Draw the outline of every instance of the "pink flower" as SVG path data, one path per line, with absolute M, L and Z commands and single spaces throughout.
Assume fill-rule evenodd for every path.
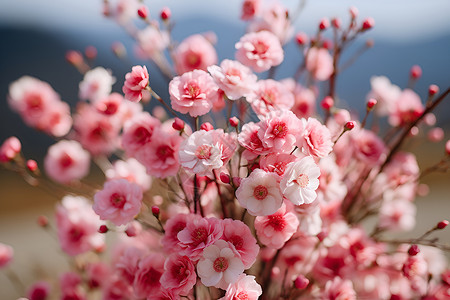
M 412 122 L 416 120 L 423 113 L 425 109 L 422 103 L 420 98 L 413 90 L 409 89 L 405 89 L 399 96 L 396 101 L 392 111 L 389 116 L 389 123 L 393 126 L 403 126 Z
M 315 114 L 316 99 L 316 95 L 313 90 L 304 87 L 297 83 L 291 78 L 288 78 L 281 81 L 293 94 L 295 99 L 294 104 L 291 109 L 294 114 L 300 118 L 308 118 Z
M 237 281 L 239 275 L 243 273 L 244 269 L 244 266 L 241 260 L 236 255 L 228 243 L 222 240 L 218 240 L 213 244 L 205 248 L 201 258 L 197 265 L 197 272 L 202 282 L 206 286 L 213 286 L 218 288 L 225 289 L 231 284 Z
M 312 47 L 307 51 L 306 60 L 306 68 L 316 80 L 323 81 L 327 80 L 330 77 L 334 70 L 333 63 L 333 59 L 329 53 L 327 49 L 323 48 Z
M 122 225 L 131 221 L 139 212 L 141 208 L 143 195 L 142 190 L 137 184 L 132 183 L 125 179 L 114 179 L 105 183 L 103 189 L 94 195 L 94 203 L 93 208 L 96 214 L 98 214 L 102 220 L 108 220 L 112 222 L 116 225 Z
M 256 16 L 257 15 L 260 9 L 261 4 L 261 0 L 244 0 L 243 4 L 242 5 L 242 10 L 241 19 L 244 20 L 249 20 Z
M 179 253 L 187 256 L 194 261 L 198 261 L 204 249 L 218 240 L 223 235 L 223 226 L 220 219 L 212 218 L 202 218 L 196 215 L 191 215 L 192 218 L 188 219 L 187 222 L 186 227 L 177 234 L 180 245 L 182 249 Z
M 317 119 L 313 118 L 308 118 L 308 120 L 302 119 L 303 125 L 304 130 L 301 132 L 297 141 L 297 146 L 303 149 L 304 154 L 310 155 L 321 158 L 326 157 L 332 151 L 333 147 L 333 143 L 331 140 L 331 134 L 329 130 L 326 126 L 321 124 Z
M 394 111 L 397 99 L 398 99 L 401 93 L 401 89 L 397 86 L 391 83 L 387 77 L 383 76 L 373 76 L 370 80 L 371 86 L 371 90 L 367 96 L 367 99 L 373 98 L 377 100 L 377 103 L 374 108 L 377 115 L 382 116 L 386 116 L 390 113 Z
M 88 263 L 86 267 L 86 271 L 87 281 L 90 288 L 96 288 L 101 287 L 107 284 L 107 282 L 110 280 L 111 274 L 110 266 L 105 263 L 101 262 L 94 262 L 92 263 Z
M 281 83 L 277 81 L 270 79 L 258 81 L 255 88 L 253 93 L 246 98 L 251 105 L 256 114 L 261 118 L 268 114 L 268 113 L 272 111 L 283 110 L 289 110 L 293 107 L 294 103 L 294 97 L 292 93 Z
M 29 300 L 46 300 L 50 293 L 51 287 L 49 283 L 45 281 L 39 281 L 35 283 L 28 289 L 27 294 L 27 296 Z
M 173 254 L 166 259 L 164 266 L 165 270 L 160 280 L 161 284 L 164 288 L 172 291 L 177 294 L 185 295 L 189 294 L 192 289 L 196 283 L 197 279 L 197 275 L 195 271 L 195 267 L 192 261 L 186 256 L 182 256 L 178 254 Z
M 283 203 L 281 207 L 274 214 L 267 216 L 260 216 L 256 217 L 254 225 L 258 239 L 261 243 L 271 248 L 279 249 L 283 247 L 286 241 L 288 241 L 297 230 L 299 225 L 299 221 L 294 213 L 293 213 L 287 208 L 286 204 Z
M 394 231 L 408 231 L 413 229 L 416 223 L 416 207 L 414 204 L 407 200 L 400 199 L 395 197 L 396 191 L 390 191 L 387 196 L 389 198 L 382 203 L 378 217 L 379 217 L 379 227 L 384 229 L 388 229 Z
M 141 112 L 125 123 L 122 136 L 122 145 L 127 155 L 132 157 L 141 155 L 140 151 L 141 152 L 145 152 L 147 147 L 145 145 L 152 141 L 152 135 L 154 130 L 161 125 L 161 122 L 157 119 L 153 117 L 147 112 Z
M 106 170 L 105 174 L 108 180 L 117 179 L 121 178 L 126 179 L 130 182 L 136 183 L 141 187 L 144 192 L 150 189 L 152 182 L 152 177 L 146 173 L 146 168 L 135 159 L 130 158 L 125 161 L 120 160 L 114 161 L 112 168 Z
M 353 141 L 352 145 L 354 149 L 354 154 L 358 160 L 370 166 L 377 165 L 383 157 L 386 152 L 386 147 L 384 143 L 376 134 L 369 130 L 362 129 L 354 132 L 351 136 L 352 141 Z
M 160 279 L 164 271 L 164 263 L 165 259 L 162 254 L 151 254 L 139 260 L 138 268 L 136 271 L 133 284 L 134 293 L 137 298 L 145 298 L 159 291 L 161 287 Z
M 243 64 L 251 68 L 256 72 L 262 72 L 267 70 L 274 66 L 280 65 L 284 58 L 284 54 L 279 39 L 272 33 L 268 31 L 261 31 L 257 32 L 252 32 L 245 34 L 235 46 L 237 50 L 236 55 L 236 59 L 240 61 Z
M 321 299 L 326 300 L 330 299 L 343 300 L 356 300 L 357 296 L 355 291 L 353 287 L 352 281 L 345 279 L 341 279 L 340 277 L 336 277 L 331 281 L 327 281 L 324 292 Z
M 105 97 L 111 93 L 112 87 L 116 80 L 111 74 L 111 70 L 107 70 L 102 67 L 97 67 L 85 73 L 83 80 L 79 85 L 79 97 L 83 100 L 89 99 L 92 103 L 101 98 Z
M 62 199 L 61 204 L 57 204 L 56 213 L 57 234 L 59 242 L 63 251 L 72 256 L 73 256 L 92 250 L 101 249 L 104 245 L 104 236 L 97 231 L 99 227 L 102 223 L 99 218 L 94 212 L 88 200 L 82 197 L 66 196 Z
M 271 152 L 271 150 L 265 147 L 258 135 L 260 127 L 260 123 L 256 124 L 252 122 L 247 122 L 249 123 L 244 124 L 241 131 L 238 136 L 238 141 L 241 146 L 245 148 L 245 150 L 243 153 L 243 157 L 248 160 L 253 160 L 259 155 L 267 154 Z
M 8 103 L 13 110 L 20 114 L 22 118 L 27 125 L 43 131 L 51 135 L 59 137 L 65 135 L 69 131 L 72 124 L 72 120 L 70 114 L 70 106 L 66 103 L 62 102 L 58 94 L 54 91 L 50 85 L 35 78 L 27 76 L 24 76 L 11 84 L 9 88 Z
M 236 197 L 241 206 L 247 209 L 249 214 L 256 216 L 266 216 L 275 213 L 281 206 L 283 200 L 277 180 L 277 176 L 273 173 L 268 173 L 260 169 L 255 169 L 250 175 L 249 177 L 242 179 L 239 187 L 236 191 Z
M 248 28 L 248 31 L 255 32 L 266 30 L 272 33 L 277 36 L 281 43 L 284 44 L 293 36 L 294 29 L 291 22 L 291 18 L 287 17 L 286 16 L 288 12 L 287 8 L 280 3 L 276 1 L 274 1 L 264 8 L 262 12 L 259 17 L 251 21 Z
M 243 264 L 245 269 L 249 269 L 253 265 L 255 261 L 260 249 L 248 226 L 244 223 L 238 220 L 233 220 L 228 218 L 223 220 L 224 231 L 221 239 L 226 241 L 233 245 L 235 249 L 238 253 Z
M 165 233 L 161 241 L 165 251 L 168 253 L 175 253 L 181 249 L 177 235 L 181 231 L 186 228 L 187 220 L 192 216 L 188 214 L 177 214 L 167 220 L 164 227 Z
M 145 90 L 149 83 L 149 75 L 146 66 L 133 66 L 131 71 L 125 75 L 125 81 L 122 90 L 125 95 L 125 99 L 135 102 L 139 102 L 142 98 L 142 91 Z
M 262 289 L 260 285 L 256 281 L 254 276 L 244 274 L 240 274 L 235 283 L 229 285 L 226 291 L 225 296 L 220 300 L 234 300 L 238 299 L 257 300 L 262 293 Z
M 208 66 L 213 65 L 217 63 L 217 54 L 212 44 L 203 36 L 199 34 L 194 35 L 190 36 L 181 42 L 174 52 L 175 62 L 175 66 L 177 73 L 181 75 L 181 74 L 192 71 L 196 69 L 206 71 Z
M 0 244 L 0 268 L 3 268 L 10 264 L 10 263 L 12 260 L 14 255 L 14 251 L 12 247 L 8 245 L 1 243 Z
M 53 180 L 60 183 L 68 183 L 75 180 L 81 179 L 89 173 L 90 163 L 90 156 L 89 152 L 83 149 L 79 143 L 73 140 L 62 140 L 50 147 L 44 160 L 44 167 L 47 175 Z
M 159 178 L 165 178 L 171 176 L 175 176 L 178 172 L 180 165 L 178 155 L 180 145 L 183 140 L 175 130 L 168 131 L 163 128 L 157 128 L 153 131 L 151 143 L 147 143 L 144 148 L 135 155 L 136 159 L 145 166 L 149 175 L 158 177 Z
M 75 138 L 79 141 L 81 145 L 93 155 L 105 154 L 109 154 L 115 150 L 119 142 L 119 134 L 121 127 L 121 120 L 115 116 L 110 116 L 100 113 L 94 106 L 86 104 L 79 105 L 77 114 L 74 119 Z
M 132 291 L 132 286 L 131 286 L 119 276 L 112 276 L 112 278 L 105 285 L 102 289 L 103 299 L 107 299 L 122 300 L 132 299 L 133 294 Z
M 262 122 L 258 132 L 258 136 L 261 140 L 265 148 L 269 148 L 273 153 L 290 153 L 293 149 L 296 142 L 296 135 L 302 132 L 303 127 L 301 121 L 290 111 L 283 110 L 281 111 L 274 111 L 269 113 Z
M 278 153 L 276 154 L 270 154 L 261 158 L 259 162 L 260 166 L 260 168 L 268 172 L 272 172 L 277 174 L 279 176 L 278 180 L 280 181 L 285 171 L 288 164 L 296 160 L 296 156 L 284 153 Z
M 218 88 L 211 76 L 203 70 L 193 70 L 195 71 L 188 72 L 174 78 L 169 84 L 169 90 L 172 108 L 175 110 L 184 114 L 188 113 L 193 117 L 201 116 L 209 112 L 213 105 L 212 99 L 216 99 Z
M 22 147 L 21 144 L 20 140 L 16 137 L 12 136 L 12 137 L 7 138 L 3 143 L 0 148 L 0 162 L 7 162 L 13 159 L 16 155 L 20 153 Z
M 160 54 L 169 44 L 169 37 L 167 32 L 161 30 L 152 24 L 152 25 L 148 26 L 141 30 L 137 33 L 138 55 L 144 58 L 149 58 L 154 60 L 158 60 Z
M 319 185 L 320 168 L 316 164 L 311 156 L 307 156 L 296 162 L 289 163 L 280 184 L 283 195 L 295 205 L 308 204 L 313 202 L 317 196 L 315 191 Z
M 122 250 L 119 254 L 116 254 L 114 258 L 117 261 L 114 263 L 115 273 L 119 274 L 123 281 L 128 284 L 132 285 L 135 279 L 137 273 L 139 262 L 148 252 L 140 248 L 136 247 L 132 245 L 125 245 L 126 248 Z
M 257 76 L 247 67 L 236 61 L 226 59 L 221 62 L 220 67 L 216 65 L 208 67 L 209 72 L 219 87 L 221 89 L 225 92 L 226 96 L 231 100 L 236 100 L 247 95 L 252 92 L 253 86 L 257 80 Z

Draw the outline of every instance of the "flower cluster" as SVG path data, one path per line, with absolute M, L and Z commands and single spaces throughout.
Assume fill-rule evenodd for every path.
M 67 57 L 84 75 L 79 87 L 80 102 L 73 113 L 48 84 L 31 77 L 22 77 L 10 85 L 8 100 L 12 109 L 20 114 L 27 124 L 61 139 L 49 148 L 43 164 L 44 178 L 35 160 L 24 160 L 20 141 L 14 137 L 7 139 L 0 148 L 0 165 L 18 172 L 33 185 L 57 184 L 69 192 L 56 207 L 55 226 L 60 247 L 68 257 L 81 258 L 77 265 L 59 277 L 60 299 L 85 299 L 98 291 L 103 299 L 393 299 L 450 299 L 450 271 L 442 251 L 450 248 L 429 235 L 449 225 L 445 219 L 417 239 L 388 239 L 390 232 L 412 230 L 416 220 L 415 196 L 421 193 L 420 178 L 433 171 L 449 170 L 450 164 L 450 142 L 446 143 L 444 157 L 435 165 L 421 172 L 414 154 L 401 149 L 405 140 L 434 125 L 432 111 L 449 93 L 448 89 L 440 94 L 437 85 L 430 86 L 426 104 L 411 87 L 401 89 L 382 76 L 373 76 L 363 119 L 339 107 L 336 85 L 340 56 L 347 44 L 375 25 L 373 19 L 359 20 L 357 8 L 351 8 L 347 27 L 338 19 L 322 19 L 313 38 L 301 33 L 295 34 L 300 65 L 293 78 L 275 80 L 276 67 L 284 61 L 284 47 L 294 37 L 293 20 L 284 6 L 277 2 L 265 3 L 259 0 L 243 0 L 241 19 L 249 23 L 248 30 L 235 45 L 235 60 L 225 59 L 219 63 L 212 34 L 194 34 L 175 45 L 170 35 L 173 24 L 170 9 L 164 8 L 161 13 L 161 24 L 150 18 L 147 8 L 138 1 L 130 0 L 116 4 L 105 1 L 105 13 L 130 30 L 139 16 L 146 28 L 134 27 L 138 55 L 154 63 L 167 78 L 170 99 L 161 99 L 151 81 L 151 70 L 144 66 L 133 66 L 122 82 L 122 94 L 111 92 L 115 79 L 110 71 L 100 67 L 89 69 L 83 57 Z M 28 289 L 29 300 L 46 299 L 52 294 L 49 282 L 38 281 Z M 95 162 L 105 174 L 103 186 L 98 188 L 82 181 L 89 173 L 91 162 Z M 7 268 L 13 257 L 13 249 L 0 243 L 0 268 Z M 368 126 L 369 118 L 380 122 L 384 117 L 391 127 L 386 135 Z M 157 108 L 151 114 L 144 109 L 151 97 L 166 107 L 166 113 Z M 429 130 L 429 138 L 436 142 L 443 140 L 443 130 L 435 127 Z M 330 45 L 325 36 L 329 27 L 334 27 L 334 44 Z M 419 80 L 420 70 L 416 65 L 411 73 L 411 81 Z M 111 245 L 105 243 L 105 234 L 118 236 Z M 39 225 L 49 227 L 51 222 L 41 215 Z M 362 226 L 373 215 L 375 225 Z M 325 92 L 320 90 L 321 82 L 329 83 Z M 98 253 L 111 251 L 108 260 Z

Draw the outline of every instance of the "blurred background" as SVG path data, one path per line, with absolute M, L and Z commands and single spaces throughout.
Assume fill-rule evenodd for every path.
M 78 100 L 78 85 L 83 76 L 65 61 L 65 51 L 72 49 L 83 51 L 89 45 L 96 47 L 99 55 L 94 64 L 111 69 L 117 81 L 112 90 L 121 92 L 124 76 L 136 63 L 148 64 L 152 87 L 167 99 L 167 86 L 151 64 L 134 58 L 133 41 L 121 27 L 111 19 L 102 16 L 102 0 L 1 0 L 0 8 L 0 143 L 13 134 L 21 139 L 24 153 L 27 158 L 34 158 L 40 163 L 53 139 L 26 126 L 17 114 L 11 111 L 6 102 L 9 84 L 24 75 L 31 75 L 49 83 L 72 107 Z M 320 19 L 324 17 L 340 17 L 345 25 L 348 19 L 348 8 L 354 4 L 360 11 L 360 20 L 370 16 L 375 19 L 375 27 L 353 45 L 355 50 L 369 39 L 374 39 L 374 47 L 362 55 L 338 80 L 337 92 L 348 108 L 362 113 L 370 86 L 370 77 L 374 75 L 385 75 L 395 84 L 402 88 L 406 87 L 411 66 L 416 64 L 422 67 L 423 75 L 414 88 L 424 100 L 429 84 L 437 84 L 444 91 L 450 84 L 450 0 L 422 1 L 418 0 L 378 1 L 316 0 L 307 2 L 295 25 L 295 30 L 314 35 Z M 36 276 L 50 276 L 55 270 L 68 268 L 67 262 L 62 255 L 54 238 L 36 225 L 36 219 L 41 213 L 52 217 L 54 204 L 58 200 L 28 185 L 16 174 L 0 169 L 0 241 L 15 247 L 15 261 L 11 266 L 28 287 Z M 245 32 L 246 23 L 240 20 L 241 0 L 220 1 L 182 0 L 143 1 L 148 6 L 152 18 L 158 18 L 162 6 L 170 6 L 175 24 L 173 39 L 180 41 L 191 34 L 212 31 L 218 36 L 216 47 L 220 60 L 234 57 L 234 45 Z M 430 185 L 430 195 L 418 199 L 417 229 L 406 237 L 414 237 L 431 227 L 439 220 L 450 217 L 450 176 L 440 174 L 427 176 L 422 182 Z M 442 157 L 445 143 L 433 144 L 423 139 L 413 145 L 421 168 L 432 165 Z M 286 60 L 277 73 L 277 80 L 292 75 L 300 61 L 296 45 L 292 42 L 286 46 Z M 439 126 L 444 128 L 446 135 L 444 141 L 450 138 L 450 102 L 445 100 L 436 113 Z M 15 299 L 19 296 L 4 275 L 0 272 L 0 299 Z M 123 42 L 130 56 L 125 60 L 118 60 L 111 51 L 111 45 L 116 41 Z M 291 0 L 282 2 L 293 12 L 298 5 L 298 1 Z M 443 241 L 450 242 L 450 234 L 442 233 Z

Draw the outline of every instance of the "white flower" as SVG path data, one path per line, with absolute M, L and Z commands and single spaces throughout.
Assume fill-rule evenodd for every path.
M 223 289 L 227 289 L 228 285 L 234 283 L 243 272 L 244 270 L 244 266 L 241 260 L 229 246 L 227 242 L 223 240 L 219 240 L 203 250 L 203 256 L 197 264 L 197 272 L 202 282 L 206 286 L 214 286 Z
M 111 74 L 111 71 L 107 70 L 102 67 L 98 67 L 85 73 L 83 81 L 79 85 L 79 97 L 84 100 L 88 99 L 93 102 L 94 102 L 100 98 L 108 96 L 111 93 L 112 87 L 116 80 Z
M 311 156 L 307 156 L 296 162 L 293 162 L 287 165 L 287 168 L 280 183 L 281 193 L 295 205 L 308 204 L 313 202 L 317 197 L 315 190 L 318 188 L 319 184 L 320 169 L 314 161 L 314 160 Z
M 283 198 L 281 194 L 279 186 L 277 182 L 277 177 L 276 173 L 266 172 L 260 169 L 255 169 L 250 175 L 249 177 L 242 179 L 240 186 L 236 191 L 236 197 L 241 206 L 247 209 L 249 214 L 256 216 L 266 216 L 274 214 L 282 205 Z
M 185 168 L 201 176 L 210 175 L 214 169 L 217 169 L 223 166 L 222 155 L 222 148 L 219 143 L 214 141 L 213 131 L 208 131 L 200 130 L 195 132 L 181 144 L 179 152 L 180 163 Z

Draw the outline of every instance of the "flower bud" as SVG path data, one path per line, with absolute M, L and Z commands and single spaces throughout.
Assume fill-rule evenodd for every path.
M 356 19 L 358 17 L 359 11 L 356 7 L 352 6 L 353 7 L 350 7 L 349 11 L 352 19 Z
M 174 122 L 172 124 L 172 128 L 178 131 L 182 131 L 184 129 L 185 125 L 184 121 L 177 117 L 175 117 Z
M 227 174 L 223 172 L 221 172 L 220 175 L 220 179 L 223 183 L 228 184 L 230 183 L 230 176 Z
M 97 49 L 93 46 L 89 46 L 87 47 L 86 47 L 85 51 L 85 55 L 88 59 L 92 60 L 96 58 L 98 53 L 97 54 Z
M 159 218 L 160 210 L 160 208 L 159 207 L 155 205 L 156 206 L 152 206 L 151 211 L 152 209 L 152 214 L 157 218 Z
M 321 106 L 324 110 L 329 111 L 334 105 L 334 101 L 332 97 L 328 96 L 327 96 L 322 100 L 321 105 Z
M 234 177 L 232 178 L 234 186 L 239 187 L 242 180 L 242 178 L 238 177 Z
M 450 140 L 448 140 L 445 145 L 445 150 L 447 155 L 450 155 Z
M 306 42 L 307 44 L 309 39 L 308 36 L 303 32 L 298 32 L 295 37 L 296 41 L 298 45 L 302 45 L 302 46 L 306 44 Z
M 239 124 L 239 119 L 236 117 L 231 117 L 230 119 L 229 117 L 229 122 L 231 126 L 236 128 Z
M 319 28 L 320 30 L 324 30 L 328 28 L 329 26 L 330 28 L 330 22 L 328 18 L 322 18 L 319 24 Z
M 7 162 L 13 160 L 16 155 L 20 153 L 22 147 L 20 141 L 17 137 L 11 136 L 13 137 L 10 137 L 4 141 L 0 148 L 0 162 Z
M 362 27 L 362 30 L 368 30 L 374 27 L 375 23 L 374 19 L 372 17 L 368 17 L 368 18 L 364 20 Z
M 143 19 L 147 19 L 148 13 L 148 8 L 144 5 L 140 6 L 137 12 L 140 18 L 141 17 Z
M 211 123 L 207 122 L 206 122 L 204 123 L 200 126 L 200 128 L 201 130 L 210 131 L 214 129 L 213 125 Z
M 29 300 L 43 300 L 47 299 L 50 293 L 50 288 L 51 290 L 50 284 L 44 281 L 40 281 L 35 283 L 29 288 L 27 292 L 27 296 Z
M 420 66 L 416 65 L 415 65 L 413 66 L 412 66 L 410 70 L 410 74 L 411 78 L 416 79 L 420 78 L 422 74 L 422 70 Z
M 428 92 L 430 96 L 437 94 L 439 91 L 439 87 L 436 85 L 433 84 L 429 86 L 428 91 Z
M 449 224 L 449 221 L 447 220 L 442 220 L 444 221 L 440 221 L 436 226 L 437 229 L 442 229 L 446 228 Z
M 333 45 L 333 42 L 331 40 L 327 39 L 325 40 L 324 40 L 322 45 L 323 47 L 324 48 L 328 50 L 332 49 Z
M 82 54 L 78 51 L 73 50 L 69 50 L 68 52 L 67 50 L 65 57 L 67 61 L 68 62 L 74 66 L 78 66 L 83 63 L 83 58 Z
M 34 160 L 30 159 L 29 160 L 28 159 L 26 163 L 27 169 L 31 172 L 35 172 L 38 168 L 37 162 Z
M 170 19 L 171 15 L 171 11 L 168 7 L 164 7 L 161 11 L 160 16 L 162 20 L 166 20 Z
M 347 131 L 353 129 L 355 126 L 356 125 L 354 121 L 349 121 L 345 124 L 344 129 Z
M 109 229 L 108 228 L 106 225 L 101 225 L 98 230 L 99 233 L 104 233 L 108 232 Z
M 372 98 L 370 99 L 369 99 L 366 106 L 367 108 L 367 110 L 371 110 L 377 103 L 377 100 L 373 98 Z
M 337 29 L 339 29 L 341 26 L 341 20 L 338 18 L 333 18 L 331 21 L 332 26 Z
M 38 225 L 44 228 L 48 226 L 49 222 L 48 218 L 46 216 L 42 215 L 40 215 L 37 220 Z
M 411 256 L 413 256 L 417 255 L 420 251 L 420 250 L 418 246 L 414 244 L 413 246 L 412 244 L 408 251 L 408 254 Z
M 321 232 L 317 234 L 317 238 L 320 239 L 318 240 L 322 242 L 328 235 L 328 232 L 325 231 L 321 231 Z
M 302 275 L 300 275 L 295 279 L 294 284 L 297 289 L 304 289 L 308 286 L 309 282 L 309 279 L 308 279 Z
M 138 235 L 142 230 L 142 227 L 140 223 L 136 221 L 132 221 L 134 222 L 129 223 L 125 231 L 126 235 L 129 237 L 134 237 Z

